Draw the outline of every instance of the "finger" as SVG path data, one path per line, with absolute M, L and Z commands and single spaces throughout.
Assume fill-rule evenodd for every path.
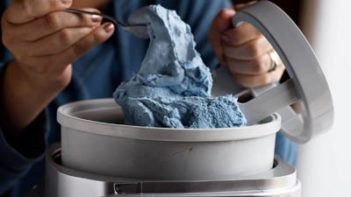
M 229 58 L 226 59 L 227 65 L 229 69 L 230 69 L 232 73 L 240 74 L 253 75 L 260 75 L 265 73 L 269 71 L 271 66 L 272 61 L 269 54 L 267 53 L 263 55 L 251 60 L 240 60 Z
M 216 16 L 212 23 L 209 34 L 209 38 L 211 42 L 213 48 L 217 57 L 222 64 L 224 64 L 223 53 L 221 37 L 222 33 L 231 27 L 232 23 L 231 24 L 232 19 L 235 14 L 235 11 L 230 9 L 224 9 Z
M 47 14 L 48 13 L 59 10 L 62 10 L 71 6 L 72 2 L 72 0 L 13 0 L 11 4 L 5 12 L 4 14 L 4 18 L 9 22 L 15 24 L 22 24 L 43 16 Z
M 10 24 L 5 22 L 7 27 L 7 32 L 10 32 L 11 36 L 24 41 L 35 41 L 66 28 L 85 27 L 93 27 L 98 25 L 102 22 L 102 17 L 97 15 L 81 15 L 60 11 L 56 11 L 39 18 L 33 21 L 26 23 L 22 25 L 16 25 Z M 97 11 L 94 9 L 84 9 L 91 11 Z
M 283 74 L 285 69 L 283 66 L 278 66 L 275 71 L 266 73 L 261 75 L 248 75 L 242 74 L 232 73 L 234 77 L 238 83 L 245 87 L 250 88 L 256 87 L 279 81 Z
M 237 27 L 233 28 L 232 28 L 224 32 L 223 33 L 221 37 L 222 42 L 223 42 L 228 45 L 238 46 L 253 40 L 257 39 L 261 34 L 255 27 L 248 23 L 244 23 Z
M 249 42 L 239 46 L 235 46 L 229 45 L 224 44 L 223 49 L 224 54 L 226 57 L 241 60 L 251 60 L 256 58 L 272 50 L 272 47 L 262 34 L 257 39 L 250 41 Z
M 60 53 L 64 51 L 86 36 L 93 31 L 93 27 L 82 27 L 80 28 L 67 28 L 60 31 L 52 35 L 43 38 L 43 39 L 33 42 L 25 42 L 21 44 L 20 45 L 20 53 L 24 53 L 24 52 L 29 56 L 45 56 L 54 55 Z M 32 50 L 28 50 L 29 47 Z
M 27 60 L 33 65 L 44 65 L 51 66 L 54 72 L 60 73 L 66 69 L 67 65 L 72 63 L 82 55 L 92 48 L 105 41 L 113 34 L 115 28 L 112 23 L 106 23 L 96 28 L 96 29 L 88 35 L 61 53 L 59 54 L 49 56 L 39 57 L 31 57 Z

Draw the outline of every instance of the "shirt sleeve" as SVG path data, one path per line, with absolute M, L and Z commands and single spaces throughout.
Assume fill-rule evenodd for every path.
M 4 112 L 3 105 L 0 105 L 0 174 L 0 195 L 13 186 L 31 167 L 34 163 L 38 161 L 43 157 L 46 147 L 46 134 L 48 130 L 47 112 L 45 111 L 40 114 L 29 126 L 21 131 L 21 135 L 13 138 L 7 135 L 11 131 L 7 125 L 6 116 Z M 2 81 L 4 72 L 6 67 L 4 63 L 0 63 L 0 80 Z

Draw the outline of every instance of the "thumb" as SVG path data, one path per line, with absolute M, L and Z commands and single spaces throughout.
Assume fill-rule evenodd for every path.
M 209 38 L 216 55 L 222 65 L 226 63 L 223 56 L 223 52 L 221 40 L 221 34 L 232 27 L 232 19 L 236 12 L 232 9 L 222 9 L 224 10 L 220 11 L 214 19 L 211 26 L 209 33 Z

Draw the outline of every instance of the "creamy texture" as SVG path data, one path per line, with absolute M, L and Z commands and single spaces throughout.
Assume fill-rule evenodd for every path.
M 129 19 L 129 23 L 148 24 L 149 33 L 151 42 L 148 50 L 138 73 L 129 80 L 121 84 L 114 93 L 115 101 L 122 106 L 125 118 L 125 123 L 133 125 L 178 128 L 214 128 L 237 127 L 244 125 L 246 123 L 246 119 L 238 107 L 236 98 L 232 96 L 211 97 L 212 82 L 212 77 L 210 72 L 203 62 L 199 54 L 195 49 L 195 42 L 189 26 L 182 21 L 175 11 L 166 10 L 164 7 L 154 5 L 139 9 L 132 14 Z

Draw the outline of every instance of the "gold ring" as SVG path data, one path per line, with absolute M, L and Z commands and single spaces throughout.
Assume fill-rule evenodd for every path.
M 270 73 L 270 72 L 274 72 L 280 64 L 280 59 L 277 53 L 273 50 L 268 53 L 268 54 L 270 58 L 271 62 L 269 69 L 267 72 Z

